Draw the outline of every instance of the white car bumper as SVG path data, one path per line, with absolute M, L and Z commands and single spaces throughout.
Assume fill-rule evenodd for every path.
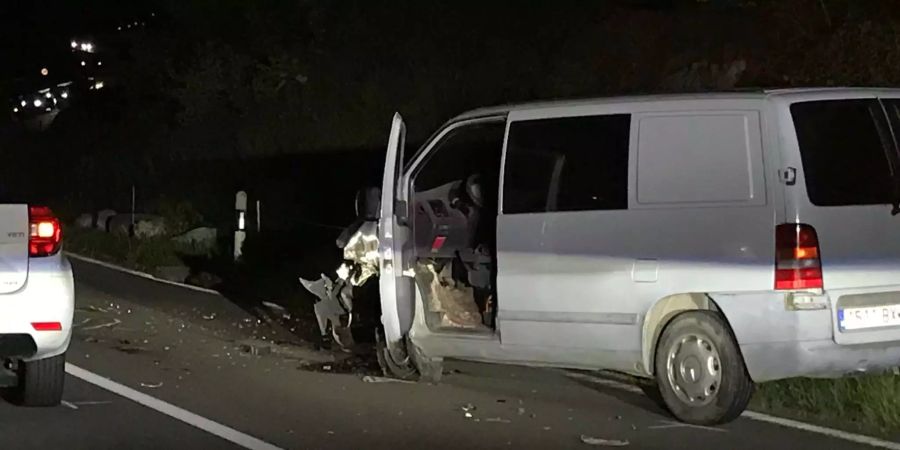
M 71 338 L 74 309 L 74 282 L 70 264 L 61 253 L 51 257 L 30 259 L 27 284 L 21 289 L 13 293 L 0 295 L 0 357 L 18 357 L 28 360 L 41 359 L 58 355 L 66 351 Z M 37 331 L 33 323 L 55 323 L 60 323 L 61 330 Z

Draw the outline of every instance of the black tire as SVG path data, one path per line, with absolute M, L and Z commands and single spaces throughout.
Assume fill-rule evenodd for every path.
M 728 325 L 719 313 L 711 311 L 690 311 L 678 315 L 666 326 L 659 340 L 655 357 L 655 374 L 661 397 L 669 411 L 678 419 L 687 423 L 701 425 L 715 425 L 729 422 L 737 418 L 746 408 L 753 393 L 754 385 L 748 374 L 741 354 Z M 672 354 L 673 361 L 673 373 L 671 382 L 667 363 Z M 694 380 L 689 380 L 676 368 L 676 364 L 686 370 Z M 714 368 L 695 375 L 706 368 L 701 361 Z M 700 354 L 699 358 L 690 354 L 693 348 Z M 698 389 L 704 391 L 694 397 L 690 395 Z M 711 361 L 708 354 L 718 354 Z M 678 363 L 679 358 L 683 358 L 684 364 Z M 699 376 L 706 377 L 698 381 Z M 696 366 L 697 370 L 689 369 Z
M 664 410 L 668 410 L 668 407 L 665 402 L 663 398 L 658 384 L 654 381 L 649 380 L 643 381 L 643 379 L 639 386 L 643 393 L 652 401 Z
M 384 375 L 404 380 L 415 380 L 432 383 L 440 382 L 443 372 L 442 358 L 430 358 L 424 355 L 421 349 L 407 338 L 404 340 L 406 357 L 405 361 L 398 361 L 388 349 L 385 343 L 382 329 L 377 329 L 376 334 L 376 350 L 378 362 Z
M 410 355 L 410 358 L 419 375 L 419 381 L 437 384 L 441 381 L 443 373 L 443 359 L 429 357 L 424 354 L 420 347 L 407 338 L 406 343 L 407 349 Z
M 64 388 L 65 376 L 65 354 L 38 360 L 19 363 L 19 383 L 15 390 L 15 396 L 18 403 L 23 406 L 41 407 L 56 406 L 60 404 Z
M 404 361 L 397 361 L 387 346 L 383 334 L 383 330 L 379 327 L 376 331 L 376 356 L 380 367 L 384 376 L 392 377 L 404 380 L 413 380 L 417 379 L 417 372 L 412 363 L 412 358 L 407 356 Z

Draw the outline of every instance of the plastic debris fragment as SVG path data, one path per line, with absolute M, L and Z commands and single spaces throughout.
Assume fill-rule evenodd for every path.
M 590 445 L 600 446 L 617 447 L 622 447 L 630 445 L 630 443 L 628 440 L 624 440 L 608 439 L 586 436 L 587 435 L 581 435 L 580 438 L 583 443 Z

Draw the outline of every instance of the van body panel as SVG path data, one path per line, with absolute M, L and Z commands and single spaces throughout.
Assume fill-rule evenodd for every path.
M 836 105 L 848 102 L 861 102 L 872 105 L 875 116 L 873 128 L 870 141 L 877 141 L 878 117 L 884 109 L 879 102 L 900 98 L 900 90 L 870 90 L 839 92 L 804 92 L 775 97 L 773 101 L 777 108 L 780 122 L 786 125 L 781 130 L 781 151 L 786 165 L 797 169 L 797 183 L 786 187 L 786 204 L 789 216 L 794 221 L 811 225 L 816 229 L 820 249 L 823 283 L 830 302 L 832 332 L 834 343 L 848 345 L 900 341 L 900 325 L 867 329 L 843 330 L 841 317 L 845 308 L 900 304 L 900 216 L 891 215 L 891 206 L 888 202 L 890 187 L 884 186 L 884 203 L 874 203 L 861 186 L 857 203 L 852 193 L 835 199 L 827 198 L 831 193 L 821 186 L 828 183 L 830 173 L 812 178 L 809 172 L 813 167 L 804 167 L 804 152 L 822 151 L 821 144 L 817 147 L 814 142 L 801 143 L 802 136 L 791 108 L 796 105 L 831 104 Z M 850 165 L 843 164 L 834 171 L 861 172 L 863 168 L 852 166 L 853 161 L 863 157 L 851 156 Z M 858 133 L 853 138 L 858 145 L 847 145 L 847 152 L 864 152 L 859 143 L 865 138 Z M 899 133 L 896 121 L 888 128 L 884 120 L 884 137 L 889 137 L 888 132 Z M 823 120 L 818 129 L 829 129 L 836 126 Z M 888 143 L 886 152 L 895 152 L 894 143 Z M 861 177 L 874 178 L 875 174 L 861 173 Z M 823 171 L 820 163 L 816 170 Z M 816 202 L 836 203 L 823 205 Z M 818 199 L 811 196 L 816 191 Z
M 747 93 L 628 97 L 521 105 L 476 110 L 453 119 L 448 124 L 489 116 L 508 115 L 501 165 L 496 257 L 497 322 L 494 335 L 432 332 L 423 319 L 421 294 L 416 295 L 415 317 L 409 335 L 428 355 L 520 364 L 621 370 L 643 376 L 651 375 L 654 341 L 665 324 L 663 319 L 651 333 L 644 329 L 648 311 L 660 301 L 678 294 L 704 295 L 711 300 L 707 306 L 724 314 L 754 381 L 764 381 L 793 376 L 835 376 L 896 365 L 900 357 L 900 327 L 843 330 L 842 309 L 900 304 L 900 240 L 892 237 L 900 225 L 900 216 L 891 216 L 889 204 L 818 206 L 808 196 L 802 152 L 790 106 L 805 101 L 900 99 L 900 89 L 806 89 Z M 511 136 L 517 123 L 605 115 L 629 115 L 630 121 L 628 144 L 627 208 L 563 210 L 548 199 L 546 210 L 530 212 L 511 211 L 505 188 L 509 181 Z M 784 223 L 809 223 L 818 234 L 824 289 L 776 291 L 775 287 L 775 226 Z M 546 159 L 552 193 L 568 161 Z
M 761 100 L 744 99 L 739 102 L 721 100 L 607 105 L 577 110 L 573 114 L 632 114 L 629 153 L 628 209 L 524 214 L 500 214 L 498 234 L 498 293 L 503 344 L 559 348 L 561 353 L 578 349 L 601 349 L 616 357 L 633 358 L 627 361 L 607 361 L 611 365 L 628 367 L 631 372 L 642 363 L 642 320 L 649 309 L 660 299 L 674 294 L 731 290 L 762 291 L 773 289 L 774 209 L 767 201 L 761 119 L 766 104 Z M 714 185 L 733 176 L 711 174 L 698 195 L 680 183 L 680 178 L 706 172 L 702 166 L 673 167 L 680 159 L 684 164 L 703 163 L 705 147 L 693 159 L 665 154 L 669 149 L 689 151 L 699 141 L 690 134 L 681 133 L 682 148 L 672 148 L 680 139 L 666 136 L 683 122 L 719 133 L 704 145 L 726 147 L 732 153 L 716 161 L 727 164 L 742 179 L 728 184 L 736 187 L 723 198 Z M 509 113 L 510 124 L 520 120 L 540 120 L 543 116 L 534 111 Z M 656 184 L 645 182 L 648 177 L 658 178 L 666 169 L 676 174 Z M 642 154 L 668 159 L 658 167 L 653 160 L 641 159 Z M 549 117 L 561 118 L 561 111 L 548 111 Z

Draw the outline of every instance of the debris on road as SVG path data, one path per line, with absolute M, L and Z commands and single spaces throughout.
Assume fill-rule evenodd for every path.
M 408 384 L 415 383 L 412 381 L 386 377 L 366 375 L 362 377 L 362 381 L 366 383 L 397 383 Z
M 630 442 L 627 440 L 603 439 L 603 438 L 592 437 L 585 435 L 581 435 L 580 438 L 583 443 L 590 445 L 600 446 L 617 447 L 622 447 L 630 445 Z
M 215 313 L 212 313 L 208 315 L 202 315 L 202 318 L 205 320 L 214 320 L 216 316 Z
M 266 307 L 278 313 L 285 313 L 286 309 L 282 306 L 272 302 L 266 301 L 262 301 L 261 303 Z
M 122 323 L 119 319 L 114 318 L 111 322 L 108 322 L 88 327 L 85 327 L 81 330 L 93 330 L 103 328 L 107 328 L 116 326 Z
M 493 417 L 492 418 L 488 418 L 482 419 L 486 422 L 499 423 L 511 423 L 511 421 L 510 420 L 498 417 Z
M 62 400 L 60 403 L 61 405 L 71 409 L 74 410 L 78 410 L 79 408 L 78 406 L 72 403 L 65 400 Z
M 76 406 L 84 406 L 103 405 L 110 404 L 113 402 L 111 401 L 106 400 L 102 401 L 83 401 L 69 402 L 72 404 Z
M 148 349 L 144 347 L 132 345 L 119 345 L 114 347 L 115 350 L 128 354 L 135 354 L 147 351 Z
M 239 348 L 244 353 L 258 356 L 267 355 L 272 353 L 272 348 L 267 345 L 241 344 Z
M 163 386 L 163 382 L 161 381 L 157 383 L 146 383 L 142 382 L 139 384 L 143 387 L 148 388 L 158 388 L 162 386 Z

